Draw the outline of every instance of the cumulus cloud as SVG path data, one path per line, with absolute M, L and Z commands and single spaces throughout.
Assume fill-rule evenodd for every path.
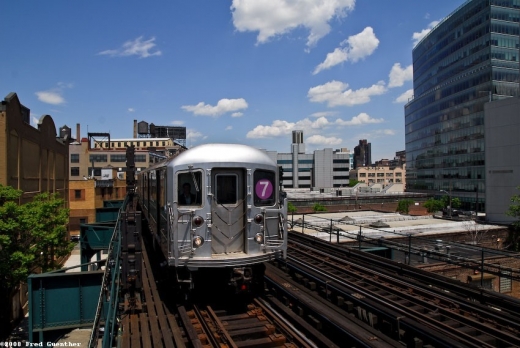
M 325 117 L 320 117 L 313 121 L 308 118 L 294 122 L 290 122 L 282 120 L 274 120 L 271 125 L 259 125 L 247 133 L 246 138 L 268 138 L 286 136 L 290 134 L 294 130 L 302 130 L 309 135 L 324 136 L 322 132 L 328 128 L 338 129 L 338 127 L 355 126 L 366 124 L 380 123 L 385 121 L 382 119 L 377 119 L 371 118 L 367 113 L 361 113 L 350 120 L 346 121 L 339 118 L 331 122 Z M 333 137 L 325 137 L 329 139 L 333 139 Z M 319 139 L 316 136 L 315 139 Z
M 414 93 L 413 89 L 409 89 L 398 97 L 394 102 L 395 103 L 406 103 L 412 99 L 414 94 Z
M 233 128 L 233 126 L 227 126 L 225 129 L 226 131 L 234 129 Z
M 380 123 L 384 122 L 384 119 L 377 119 L 371 118 L 368 114 L 364 113 L 360 113 L 360 114 L 352 118 L 351 120 L 347 121 L 341 119 L 337 119 L 334 123 L 340 126 L 355 126 L 365 124 L 369 124 Z
M 308 143 L 314 145 L 338 145 L 342 143 L 344 141 L 340 138 L 332 137 L 327 137 L 320 135 L 314 135 L 312 136 L 311 136 L 306 139 L 306 143 Z
M 335 18 L 343 18 L 347 16 L 348 12 L 354 9 L 355 4 L 355 0 L 302 0 L 298 1 L 290 0 L 271 0 L 267 1 L 249 0 L 233 0 L 231 7 L 234 27 L 240 32 L 248 32 L 246 31 L 258 32 L 257 39 L 257 44 L 265 43 L 275 36 L 284 35 L 297 28 L 303 27 L 309 30 L 309 34 L 307 38 L 307 47 L 313 47 L 319 40 L 330 32 L 330 27 L 329 22 Z
M 231 116 L 231 117 L 235 118 L 242 117 L 243 115 L 243 113 L 241 112 L 234 112 L 236 113 L 232 113 Z
M 118 49 L 107 50 L 97 53 L 100 55 L 107 55 L 112 57 L 125 56 L 131 56 L 135 55 L 141 58 L 145 58 L 153 56 L 159 56 L 163 53 L 159 50 L 151 51 L 156 45 L 154 42 L 156 37 L 152 37 L 151 39 L 143 41 L 143 35 L 133 40 L 127 41 Z
M 344 47 L 337 48 L 332 52 L 327 54 L 325 61 L 319 64 L 314 70 L 313 74 L 316 74 L 323 70 L 328 69 L 345 61 L 350 61 L 354 63 L 372 54 L 379 45 L 379 41 L 375 35 L 371 27 L 366 27 L 361 33 L 351 36 L 339 44 Z
M 216 106 L 212 106 L 203 102 L 200 102 L 196 105 L 187 105 L 180 107 L 187 111 L 191 112 L 195 115 L 209 116 L 213 117 L 217 117 L 225 113 L 232 112 L 248 108 L 248 105 L 244 98 L 237 99 L 223 99 L 219 100 Z M 238 115 L 233 117 L 239 117 Z
M 341 106 L 350 106 L 368 103 L 372 96 L 379 95 L 386 93 L 387 89 L 383 80 L 367 88 L 363 88 L 356 90 L 349 89 L 349 84 L 334 80 L 333 81 L 309 89 L 308 94 L 308 98 L 313 102 L 323 103 L 324 102 L 328 103 L 328 107 Z
M 58 105 L 66 103 L 66 102 L 63 96 L 64 91 L 73 87 L 73 84 L 70 83 L 58 82 L 57 87 L 47 90 L 43 91 L 39 91 L 35 93 L 38 99 L 43 102 L 54 105 Z
M 195 130 L 191 129 L 187 129 L 186 139 L 194 141 L 195 140 L 207 138 L 203 134 Z
M 427 28 L 419 32 L 414 32 L 412 36 L 413 43 L 414 47 L 418 43 L 435 27 L 440 21 L 434 21 L 430 23 Z
M 128 108 L 128 112 L 135 112 L 135 109 L 133 108 Z
M 377 130 L 365 133 L 360 134 L 356 136 L 356 139 L 375 139 L 384 137 L 389 136 L 393 136 L 396 134 L 395 130 L 389 129 L 379 129 L 381 130 Z
M 335 111 L 326 111 L 324 112 L 317 112 L 310 115 L 312 117 L 317 117 L 315 118 L 323 117 L 332 116 L 338 113 Z
M 413 65 L 409 65 L 409 66 L 403 69 L 399 63 L 395 63 L 392 68 L 389 74 L 389 79 L 388 88 L 403 86 L 404 82 L 408 81 L 413 79 Z
M 171 121 L 171 124 L 174 126 L 182 126 L 185 122 L 181 120 L 177 120 L 175 121 Z

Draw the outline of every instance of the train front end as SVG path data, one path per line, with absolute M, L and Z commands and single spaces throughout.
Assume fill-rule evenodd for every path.
M 248 146 L 232 144 L 210 144 L 196 147 L 178 156 L 168 165 L 167 174 L 171 179 L 172 189 L 166 190 L 169 194 L 167 206 L 169 224 L 168 261 L 170 266 L 187 269 L 190 276 L 227 278 L 229 284 L 239 289 L 247 290 L 252 282 L 263 278 L 264 262 L 278 258 L 285 258 L 287 245 L 287 202 L 279 187 L 278 168 L 266 153 Z

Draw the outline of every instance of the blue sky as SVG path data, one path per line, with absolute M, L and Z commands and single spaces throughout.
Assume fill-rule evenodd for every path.
M 31 109 L 33 126 L 42 115 L 50 114 L 58 126 L 68 125 L 76 136 L 76 123 L 81 123 L 81 135 L 86 136 L 88 132 L 109 132 L 112 138 L 130 138 L 133 134 L 133 120 L 144 121 L 158 125 L 179 125 L 187 128 L 188 147 L 211 142 L 241 143 L 279 152 L 290 152 L 291 130 L 303 130 L 307 152 L 325 148 L 354 148 L 362 138 L 372 143 L 372 159 L 393 158 L 396 151 L 405 150 L 404 123 L 404 105 L 412 95 L 412 48 L 439 21 L 463 4 L 463 0 L 194 0 L 186 1 L 13 1 L 3 2 L 0 24 L 1 53 L 0 98 L 15 91 L 24 105 Z

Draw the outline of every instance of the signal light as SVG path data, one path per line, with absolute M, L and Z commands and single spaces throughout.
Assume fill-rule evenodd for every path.
M 257 244 L 262 244 L 264 240 L 264 235 L 261 233 L 257 233 L 254 237 L 255 242 L 259 243 Z
M 201 216 L 195 216 L 194 218 L 193 216 L 192 222 L 194 226 L 199 227 L 203 224 L 204 220 Z
M 192 242 L 193 246 L 193 248 L 198 248 L 203 245 L 204 241 L 204 239 L 200 236 L 195 236 Z
M 256 216 L 255 214 L 254 220 L 257 224 L 261 224 L 263 221 L 263 215 L 261 214 L 257 214 Z

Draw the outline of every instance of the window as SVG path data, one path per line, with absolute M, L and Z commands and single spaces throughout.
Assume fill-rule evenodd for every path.
M 275 204 L 275 198 L 276 184 L 275 173 L 272 171 L 260 170 L 256 170 L 254 174 L 254 202 L 255 206 L 271 206 Z
M 101 168 L 95 168 L 89 167 L 88 170 L 88 174 L 94 176 L 101 176 Z
M 146 155 L 142 154 L 138 154 L 140 155 L 135 155 L 134 159 L 136 163 L 139 162 L 146 162 Z
M 237 184 L 238 180 L 237 175 L 231 174 L 220 174 L 216 176 L 217 187 L 216 192 L 216 199 L 219 204 L 237 204 Z
M 512 291 L 511 271 L 501 271 L 501 275 L 499 279 L 500 281 L 500 293 L 507 293 Z
M 78 200 L 82 198 L 82 190 L 74 190 L 74 197 L 77 201 Z
M 80 170 L 80 168 L 78 167 L 71 167 L 71 171 L 70 175 L 73 176 L 79 176 Z
M 107 156 L 106 154 L 102 155 L 101 154 L 99 155 L 90 155 L 89 157 L 89 161 L 90 163 L 95 162 L 107 162 Z
M 195 172 L 188 172 L 179 174 L 177 179 L 178 191 L 178 205 L 201 205 L 202 197 L 202 175 L 200 171 Z
M 79 154 L 70 154 L 70 162 L 73 163 L 79 163 Z

